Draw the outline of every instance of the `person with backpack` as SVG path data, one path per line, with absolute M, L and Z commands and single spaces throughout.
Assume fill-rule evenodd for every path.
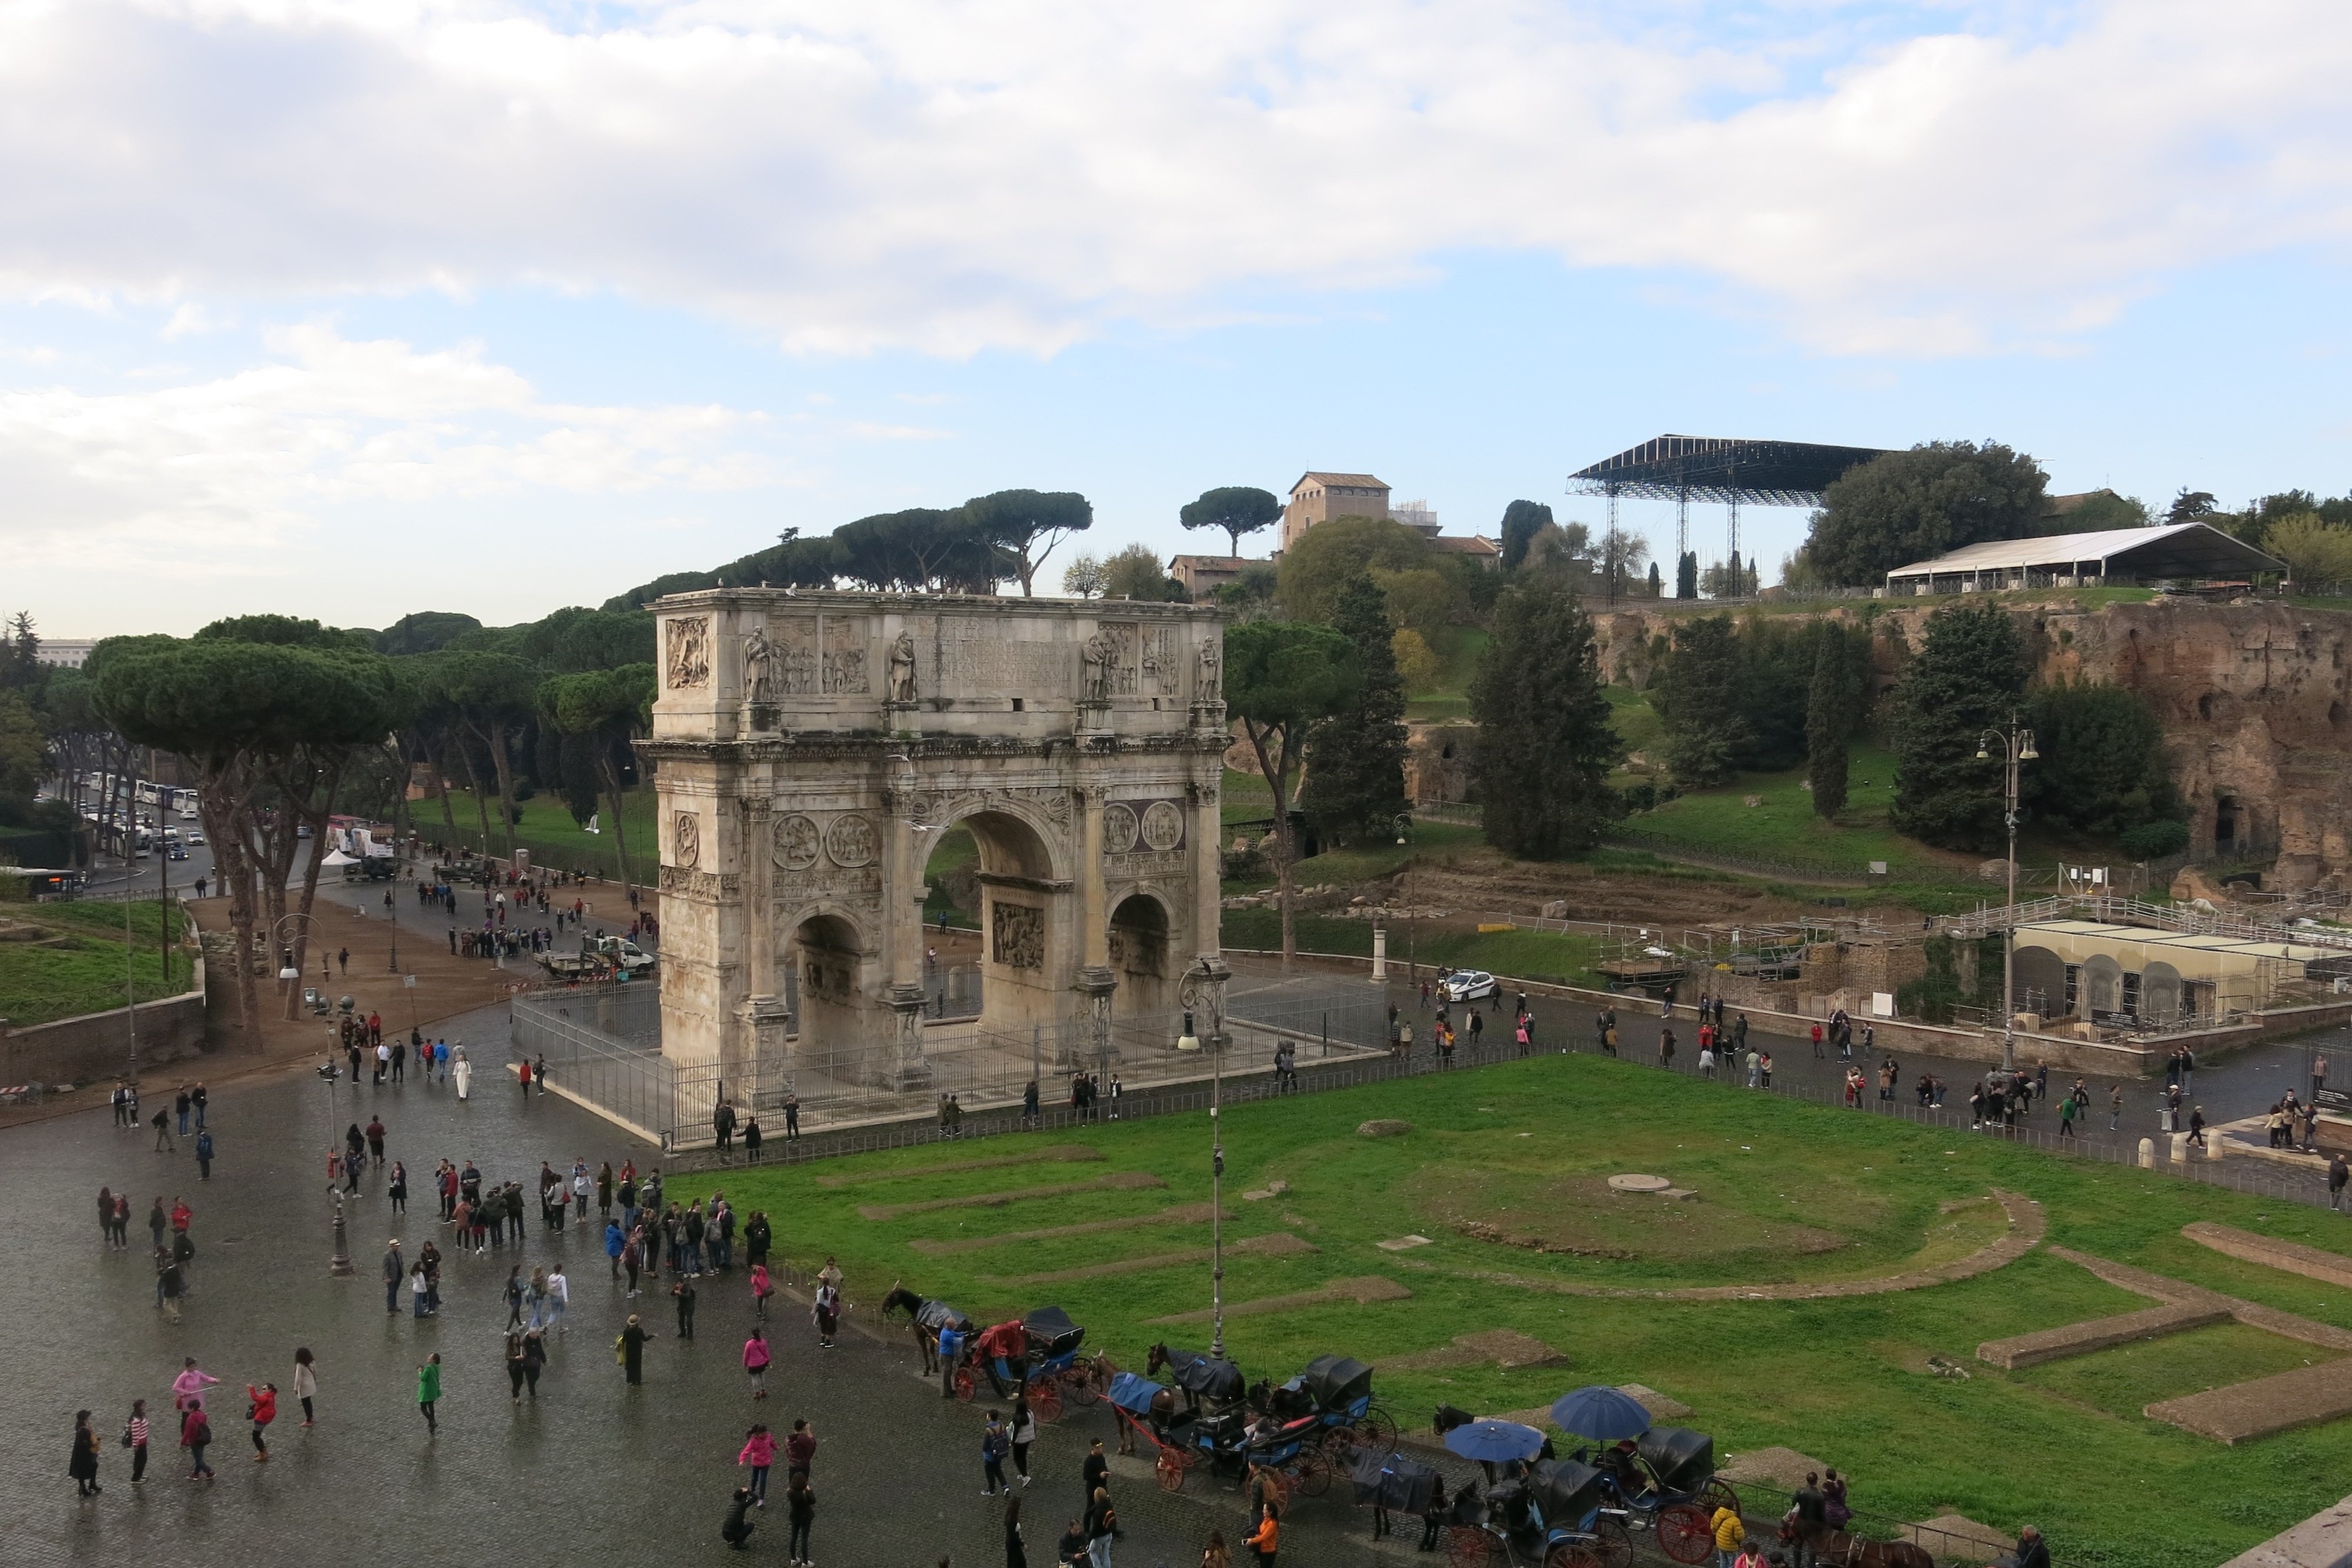
M 1001 1489 L 1010 1494 L 1012 1489 L 1003 1473 L 1003 1461 L 1010 1447 L 1009 1434 L 999 1411 L 991 1408 L 987 1413 L 981 1447 L 984 1473 L 982 1497 L 993 1497 Z
M 1093 1568 L 1113 1568 L 1113 1543 L 1123 1532 L 1118 1527 L 1118 1517 L 1106 1488 L 1097 1487 L 1093 1493 L 1085 1519 L 1089 1557 Z
M 192 1469 L 187 1479 L 191 1481 L 215 1479 L 215 1473 L 205 1460 L 205 1452 L 213 1436 L 207 1415 L 201 1404 L 192 1404 L 184 1408 L 182 1419 L 181 1446 L 189 1450 L 192 1459 Z

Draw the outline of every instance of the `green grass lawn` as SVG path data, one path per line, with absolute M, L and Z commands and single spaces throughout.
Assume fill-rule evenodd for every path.
M 1391 963 L 1402 965 L 1410 955 L 1417 963 L 1445 968 L 1480 969 L 1511 977 L 1580 985 L 1598 984 L 1599 941 L 1586 936 L 1529 930 L 1486 933 L 1422 922 L 1391 922 L 1389 953 Z M 1297 923 L 1299 951 L 1369 956 L 1372 950 L 1370 921 L 1301 914 Z M 1280 950 L 1279 911 L 1272 909 L 1226 910 L 1221 921 L 1221 940 L 1225 949 Z
M 1910 1521 L 1953 1510 L 2006 1529 L 2039 1522 L 2062 1563 L 2208 1568 L 2338 1499 L 2352 1461 L 2352 1420 L 2225 1448 L 2138 1415 L 2147 1399 L 2298 1364 L 2312 1348 L 2230 1328 L 2011 1374 L 1974 1361 L 1978 1342 L 2148 1305 L 2042 1250 L 1979 1278 L 1916 1291 L 1807 1300 L 1668 1302 L 1559 1294 L 1547 1281 L 1633 1288 L 1852 1279 L 1966 1253 L 2000 1228 L 1982 1195 L 2000 1185 L 2045 1205 L 2051 1240 L 2352 1328 L 2352 1295 L 2239 1262 L 2187 1243 L 2178 1227 L 2200 1217 L 2352 1251 L 2341 1216 L 1934 1129 L 1665 1077 L 1630 1064 L 1576 1055 L 1228 1109 L 1225 1117 L 1227 1244 L 1287 1231 L 1317 1250 L 1286 1257 L 1227 1251 L 1228 1303 L 1307 1290 L 1332 1279 L 1379 1274 L 1410 1289 L 1410 1300 L 1229 1317 L 1227 1342 L 1248 1375 L 1286 1376 L 1321 1352 L 1379 1361 L 1445 1346 L 1459 1333 L 1507 1326 L 1553 1344 L 1570 1364 L 1507 1373 L 1490 1364 L 1378 1375 L 1377 1394 L 1402 1424 L 1422 1425 L 1440 1400 L 1486 1413 L 1540 1406 L 1578 1384 L 1641 1382 L 1689 1404 L 1723 1454 L 1784 1443 L 1852 1473 L 1859 1509 Z M 1183 1116 L 727 1174 L 730 1195 L 776 1216 L 779 1249 L 803 1265 L 838 1255 L 858 1303 L 875 1301 L 894 1279 L 992 1322 L 1048 1302 L 1062 1304 L 1121 1365 L 1139 1367 L 1152 1341 L 1201 1347 L 1207 1325 L 1157 1326 L 1149 1320 L 1207 1305 L 1207 1266 L 1186 1261 L 1108 1277 L 1041 1280 L 1060 1271 L 1206 1247 L 1207 1226 L 1184 1222 L 1005 1242 L 939 1255 L 910 1247 L 1141 1216 L 1208 1198 L 1205 1117 Z M 859 1207 L 1005 1192 L 1118 1173 L 1146 1173 L 1165 1184 L 868 1218 Z M 1100 1151 L 1101 1163 L 927 1172 L 925 1167 L 1077 1142 Z M 1604 1177 L 1623 1170 L 1662 1173 L 1699 1194 L 1683 1205 L 1608 1194 Z M 1409 1136 L 1368 1141 L 1353 1130 L 1369 1117 L 1409 1118 Z M 1927 1374 L 1930 1353 L 1970 1368 L 1964 1383 Z M 1412 1233 L 1433 1244 L 1391 1254 L 1373 1244 Z M 1238 1197 L 1278 1179 L 1291 1190 L 1271 1202 Z
M 126 1001 L 126 978 L 134 984 L 140 1003 L 184 994 L 193 984 L 192 956 L 174 945 L 167 978 L 161 951 L 161 905 L 149 900 L 131 904 L 133 951 L 126 953 L 123 904 L 117 902 L 0 905 L 0 919 L 39 928 L 59 943 L 0 941 L 0 1016 L 18 1027 L 121 1007 Z M 184 929 L 184 916 L 175 903 L 169 913 L 175 941 Z
M 1884 860 L 1897 878 L 1906 871 L 1929 874 L 1923 879 L 1944 880 L 1954 875 L 1955 860 L 1904 837 L 1886 826 L 1894 797 L 1895 762 L 1890 752 L 1861 741 L 1851 749 L 1849 802 L 1833 823 L 1814 814 L 1802 769 L 1770 774 L 1744 774 L 1720 787 L 1690 793 L 1624 819 L 1624 827 L 1658 837 L 1692 851 L 1751 858 L 1813 863 L 1865 874 L 1869 861 Z M 1743 803 L 1748 794 L 1759 796 L 1762 804 L 1752 808 Z
M 1611 723 L 1629 752 L 1643 751 L 1654 769 L 1663 773 L 1664 719 L 1649 705 L 1645 693 L 1626 686 L 1612 685 L 1602 689 L 1612 709 Z
M 617 878 L 619 870 L 618 847 L 608 810 L 599 811 L 600 834 L 590 835 L 573 818 L 560 795 L 541 792 L 520 805 L 521 819 L 516 836 L 518 845 L 530 849 L 536 864 L 551 868 L 587 871 Z M 452 787 L 448 805 L 457 820 L 453 837 L 438 800 L 413 801 L 408 806 L 416 829 L 427 840 L 471 849 L 480 849 L 485 839 L 471 791 Z M 630 861 L 639 882 L 654 881 L 658 862 L 654 791 L 640 788 L 626 795 L 624 819 Z M 496 824 L 497 800 L 491 797 L 489 851 L 503 857 L 507 841 Z

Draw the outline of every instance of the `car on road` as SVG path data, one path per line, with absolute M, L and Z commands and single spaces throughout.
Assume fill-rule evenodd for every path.
M 184 836 L 184 842 L 190 847 L 203 847 L 206 841 L 203 833 L 196 829 L 191 829 Z
M 1438 979 L 1437 987 L 1444 1000 L 1449 1003 L 1464 1003 L 1498 996 L 1500 984 L 1491 973 L 1480 971 L 1458 971 L 1446 973 Z
M 174 861 L 183 861 L 187 859 L 188 856 L 185 847 L 179 844 L 173 843 L 168 847 L 168 858 Z

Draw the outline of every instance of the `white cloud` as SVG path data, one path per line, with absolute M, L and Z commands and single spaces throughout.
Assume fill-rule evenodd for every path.
M 756 440 L 764 416 L 717 406 L 591 406 L 544 402 L 515 370 L 486 360 L 478 345 L 424 352 L 394 341 L 353 341 L 314 324 L 271 333 L 267 360 L 226 375 L 131 391 L 91 392 L 65 386 L 0 388 L 0 486 L 12 499 L 0 519 L 0 552 L 22 567 L 89 562 L 102 546 L 115 564 L 214 559 L 287 542 L 334 507 L 476 499 L 530 489 L 581 495 L 738 490 L 777 480 Z
M 1034 0 L 724 0 L 536 11 L 498 0 L 22 0 L 0 7 L 0 184 L 11 192 L 0 288 L 19 296 L 91 300 L 531 284 L 605 289 L 753 321 L 795 350 L 1053 351 L 1119 318 L 1188 321 L 1233 285 L 1371 286 L 1412 277 L 1444 252 L 1497 247 L 1706 279 L 1831 352 L 1965 353 L 2089 331 L 2179 268 L 2263 247 L 2345 238 L 2352 178 L 2339 102 L 2352 57 L 2352 12 L 2296 0 L 2125 0 L 2069 9 L 1922 6 L 1910 16 L 1835 5 L 1659 8 L 1485 0 L 1202 0 L 1176 8 Z

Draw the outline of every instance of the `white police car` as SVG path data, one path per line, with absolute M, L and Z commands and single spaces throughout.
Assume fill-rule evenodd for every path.
M 1450 972 L 1439 978 L 1438 986 L 1439 994 L 1447 1003 L 1463 1003 L 1498 996 L 1499 984 L 1491 973 L 1476 971 Z

